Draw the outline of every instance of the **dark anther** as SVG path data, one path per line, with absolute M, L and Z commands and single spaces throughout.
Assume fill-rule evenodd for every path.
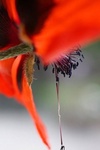
M 48 66 L 44 66 L 44 67 L 45 72 L 48 68 Z
M 82 62 L 82 60 L 84 57 L 80 49 L 79 48 L 77 49 L 73 52 L 68 55 L 63 55 L 62 54 L 61 59 L 57 60 L 56 63 L 52 64 L 53 68 L 53 74 L 55 71 L 58 75 L 60 73 L 65 77 L 67 74 L 69 77 L 70 78 L 72 74 L 72 70 L 74 70 L 78 67 L 79 63 L 79 61 Z
M 68 55 L 62 55 L 61 58 L 54 63 L 52 63 L 52 73 L 55 73 L 56 75 L 56 81 L 60 81 L 59 80 L 58 74 L 60 73 L 65 77 L 67 74 L 69 78 L 71 77 L 72 73 L 72 71 L 76 69 L 79 65 L 79 62 L 82 62 L 84 57 L 81 50 L 78 48 L 77 49 Z M 38 67 L 39 70 L 40 68 L 40 61 L 38 57 L 37 58 L 36 56 L 35 61 Z M 44 66 L 44 67 L 45 72 L 48 68 L 48 66 Z
M 52 65 L 53 69 L 52 67 L 52 73 L 54 73 L 54 67 Z
M 62 145 L 60 150 L 65 150 L 65 146 Z
M 56 82 L 59 82 L 59 78 L 56 74 Z
M 40 61 L 38 57 L 36 55 L 35 60 L 35 62 L 38 68 L 39 71 L 40 69 Z

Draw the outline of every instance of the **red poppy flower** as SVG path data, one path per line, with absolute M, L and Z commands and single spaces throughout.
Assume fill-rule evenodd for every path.
M 33 68 L 34 58 L 33 54 L 27 54 L 25 55 L 20 55 L 16 57 L 0 61 L 0 93 L 1 93 L 9 97 L 9 98 L 12 97 L 14 98 L 23 105 L 24 105 L 32 117 L 34 121 L 38 131 L 43 141 L 48 147 L 49 150 L 50 148 L 48 141 L 47 134 L 45 127 L 40 118 L 35 107 L 34 100 L 30 84 L 31 84 L 32 80 L 33 72 Z M 0 11 L 0 50 L 3 51 L 13 46 L 17 45 L 22 42 L 21 41 L 18 36 L 18 28 L 15 23 L 9 17 L 7 12 L 3 6 L 1 4 Z
M 74 50 L 73 47 L 79 45 L 79 44 L 83 45 L 87 43 L 100 37 L 100 0 L 68 0 L 27 0 L 29 1 L 21 0 L 0 0 L 0 49 L 1 51 L 17 45 L 21 43 L 22 41 L 28 43 L 32 44 L 35 48 L 35 54 L 39 56 L 42 60 L 44 64 L 47 64 L 58 59 L 62 53 L 69 53 Z M 4 94 L 9 97 L 13 97 L 17 99 L 21 103 L 25 106 L 33 118 L 41 137 L 46 145 L 50 148 L 47 139 L 45 128 L 39 117 L 33 102 L 32 92 L 30 87 L 31 77 L 29 77 L 28 72 L 32 72 L 33 55 L 28 54 L 26 55 L 22 55 L 6 60 L 0 61 L 0 92 Z
M 65 53 L 69 53 L 75 45 L 79 45 L 79 44 L 83 45 L 86 44 L 91 41 L 94 40 L 100 36 L 100 1 L 98 0 L 94 1 L 94 0 L 50 0 L 29 0 L 28 2 L 23 0 L 12 0 L 6 1 L 8 0 L 3 0 L 10 16 L 19 26 L 19 30 L 20 38 L 23 40 L 33 43 L 36 49 L 36 54 L 40 56 L 45 63 L 49 63 L 53 61 L 57 58 L 58 58 L 60 54 Z

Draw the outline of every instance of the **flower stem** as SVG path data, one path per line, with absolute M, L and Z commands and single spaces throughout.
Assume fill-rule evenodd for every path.
M 3 60 L 15 57 L 21 54 L 24 54 L 29 53 L 33 51 L 33 49 L 32 45 L 29 45 L 25 43 L 22 43 L 18 45 L 10 48 L 6 50 L 2 51 L 0 51 L 0 60 Z

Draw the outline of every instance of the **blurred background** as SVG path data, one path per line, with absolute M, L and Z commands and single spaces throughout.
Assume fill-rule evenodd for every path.
M 90 45 L 82 48 L 85 59 L 83 61 L 76 70 L 74 70 L 71 78 L 60 76 L 60 91 L 61 109 L 63 137 L 64 143 L 66 150 L 100 150 L 100 49 L 100 41 L 96 41 Z M 47 149 L 41 140 L 36 130 L 31 118 L 25 109 L 14 100 L 8 99 L 2 95 L 0 97 L 0 150 L 45 150 Z M 50 68 L 45 72 L 41 66 L 40 72 L 35 65 L 35 71 L 34 76 L 35 78 L 32 86 L 36 105 L 39 113 L 47 128 L 50 142 L 53 150 L 60 150 L 59 126 L 58 122 L 57 109 L 57 103 L 55 83 L 55 77 Z

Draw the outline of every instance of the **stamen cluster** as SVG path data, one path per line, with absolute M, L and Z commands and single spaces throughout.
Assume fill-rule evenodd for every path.
M 57 61 L 50 65 L 52 65 L 52 73 L 55 73 L 56 77 L 56 81 L 60 81 L 59 80 L 58 74 L 60 73 L 65 77 L 67 74 L 69 78 L 70 78 L 72 74 L 72 70 L 75 70 L 78 66 L 80 61 L 81 62 L 82 62 L 84 57 L 81 50 L 79 48 L 77 49 L 73 52 L 68 55 L 62 55 Z M 39 70 L 40 70 L 40 61 L 38 57 L 36 57 L 35 60 L 36 63 Z M 44 66 L 44 67 L 45 72 L 48 68 L 48 66 Z

